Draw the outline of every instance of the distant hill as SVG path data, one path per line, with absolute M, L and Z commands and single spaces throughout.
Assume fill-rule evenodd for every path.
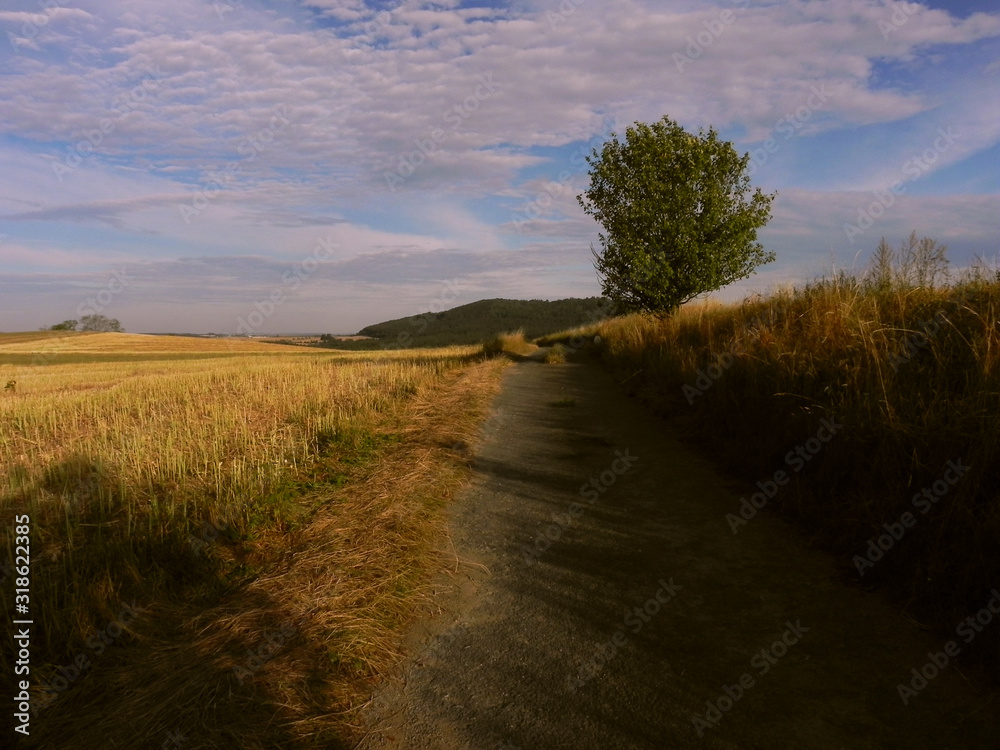
M 427 347 L 480 343 L 499 333 L 521 329 L 531 339 L 593 322 L 608 315 L 611 302 L 599 297 L 566 299 L 554 301 L 493 299 L 478 301 L 438 313 L 428 313 L 389 321 L 369 326 L 361 330 L 358 335 L 373 337 L 366 341 L 329 343 L 336 348 L 361 349 L 416 346 Z

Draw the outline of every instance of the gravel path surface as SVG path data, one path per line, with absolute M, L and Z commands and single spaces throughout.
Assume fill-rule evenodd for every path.
M 942 652 L 949 638 L 919 630 L 878 597 L 843 582 L 828 555 L 809 548 L 795 528 L 768 513 L 760 513 L 734 535 L 725 514 L 738 512 L 740 497 L 708 462 L 672 436 L 668 425 L 628 398 L 603 370 L 582 357 L 563 365 L 544 365 L 534 358 L 510 367 L 475 456 L 475 480 L 450 510 L 457 572 L 440 580 L 440 611 L 424 616 L 408 634 L 409 658 L 377 694 L 366 716 L 371 730 L 359 749 L 495 750 L 657 748 L 865 749 L 870 748 L 1000 748 L 1000 701 L 972 684 L 955 665 L 927 668 L 930 653 Z M 911 670 L 923 668 L 930 678 L 903 703 L 897 685 L 922 685 Z

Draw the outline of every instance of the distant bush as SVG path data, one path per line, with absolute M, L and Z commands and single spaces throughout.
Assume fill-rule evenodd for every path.
M 501 334 L 483 343 L 481 352 L 484 357 L 492 357 L 507 354 L 512 354 L 522 356 L 528 354 L 536 347 L 527 341 L 523 331 L 518 331 Z
M 546 354 L 544 358 L 545 363 L 552 364 L 559 364 L 565 362 L 569 351 L 562 343 L 555 343 Z

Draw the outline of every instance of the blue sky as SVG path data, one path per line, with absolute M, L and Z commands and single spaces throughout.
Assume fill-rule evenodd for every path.
M 753 153 L 753 182 L 778 197 L 760 239 L 778 260 L 716 295 L 730 301 L 840 268 L 862 268 L 882 235 L 896 245 L 913 230 L 949 245 L 953 266 L 997 259 L 1000 219 L 1000 12 L 987 0 L 922 4 L 875 0 L 671 2 L 667 0 L 517 0 L 513 2 L 316 0 L 311 2 L 97 0 L 6 2 L 0 17 L 0 331 L 27 330 L 96 311 L 117 318 L 132 332 L 243 332 L 351 332 L 373 322 L 492 297 L 549 299 L 600 294 L 590 252 L 599 228 L 576 204 L 588 181 L 584 156 L 613 131 L 668 115 L 692 131 L 713 126 L 742 152 Z

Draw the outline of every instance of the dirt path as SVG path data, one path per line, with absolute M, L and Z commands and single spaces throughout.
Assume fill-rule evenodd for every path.
M 734 535 L 724 516 L 738 509 L 739 498 L 711 466 L 670 434 L 669 427 L 624 395 L 605 372 L 582 360 L 559 366 L 527 361 L 509 369 L 477 453 L 475 482 L 451 509 L 458 574 L 441 580 L 441 612 L 423 619 L 409 634 L 412 657 L 378 694 L 368 714 L 372 731 L 359 747 L 449 750 L 665 748 L 861 749 L 868 748 L 1000 748 L 1000 702 L 973 686 L 954 664 L 946 666 L 904 705 L 897 688 L 928 662 L 928 652 L 941 652 L 949 639 L 920 630 L 875 596 L 844 584 L 827 555 L 809 548 L 795 528 L 763 512 Z M 546 531 L 557 539 L 543 552 Z M 601 489 L 580 489 L 593 478 Z

